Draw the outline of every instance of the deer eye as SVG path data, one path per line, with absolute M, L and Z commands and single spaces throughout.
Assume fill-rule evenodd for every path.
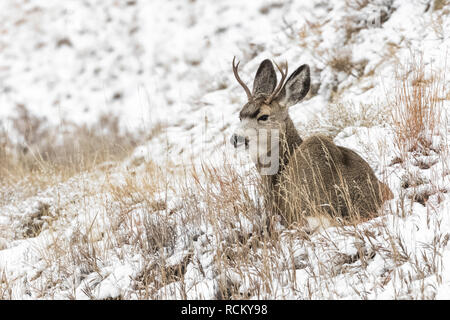
M 268 117 L 270 116 L 266 115 L 262 115 L 264 116 L 261 116 L 256 120 L 260 121 L 264 121 L 268 120 Z

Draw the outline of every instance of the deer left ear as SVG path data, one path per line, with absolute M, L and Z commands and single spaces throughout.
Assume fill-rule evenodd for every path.
M 310 88 L 310 69 L 308 65 L 304 64 L 294 71 L 291 75 L 287 80 L 284 86 L 277 99 L 280 104 L 286 107 L 289 107 L 298 103 L 305 97 L 308 92 Z
M 272 62 L 266 58 L 260 65 L 255 76 L 252 95 L 254 96 L 260 94 L 264 94 L 268 95 L 272 93 L 275 88 L 277 81 L 277 77 Z

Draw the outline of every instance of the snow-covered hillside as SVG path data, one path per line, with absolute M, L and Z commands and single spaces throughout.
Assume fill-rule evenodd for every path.
M 441 0 L 281 1 L 174 1 L 160 0 L 106 1 L 8 0 L 0 3 L 0 128 L 13 144 L 22 145 L 26 139 L 15 124 L 21 109 L 44 120 L 45 126 L 69 130 L 75 126 L 96 124 L 101 117 L 118 117 L 123 133 L 155 132 L 122 163 L 106 163 L 90 173 L 82 172 L 68 180 L 29 192 L 26 181 L 0 187 L 0 299 L 85 298 L 163 299 L 184 298 L 405 299 L 450 299 L 450 130 L 448 61 L 450 20 L 450 3 Z M 396 198 L 387 202 L 377 218 L 354 226 L 332 227 L 311 234 L 277 225 L 277 239 L 261 236 L 262 219 L 252 165 L 245 155 L 236 154 L 227 142 L 238 119 L 238 112 L 245 102 L 245 94 L 233 76 L 230 63 L 235 55 L 240 62 L 240 76 L 250 85 L 261 61 L 267 57 L 279 63 L 287 61 L 291 72 L 305 62 L 311 67 L 312 89 L 304 101 L 289 111 L 302 137 L 321 131 L 333 136 L 337 144 L 356 150 L 391 188 Z M 439 127 L 428 135 L 429 144 L 418 151 L 400 150 L 390 118 L 400 79 L 413 80 L 411 66 L 420 60 L 426 83 L 439 83 Z

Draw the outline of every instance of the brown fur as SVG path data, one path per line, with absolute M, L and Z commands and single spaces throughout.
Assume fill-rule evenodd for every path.
M 308 138 L 295 149 L 284 156 L 286 164 L 269 184 L 271 192 L 274 208 L 283 218 L 284 222 L 288 224 L 299 221 L 302 217 L 325 214 L 333 217 L 352 218 L 365 218 L 374 216 L 384 200 L 393 196 L 389 188 L 378 180 L 368 163 L 352 150 L 335 145 L 329 137 L 317 135 Z M 296 132 L 286 132 L 287 137 L 296 135 Z M 289 149 L 289 142 L 293 138 L 286 138 L 287 149 Z

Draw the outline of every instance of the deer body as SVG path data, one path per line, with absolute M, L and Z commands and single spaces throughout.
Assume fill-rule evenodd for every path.
M 263 60 L 256 74 L 252 93 L 240 79 L 233 59 L 233 70 L 238 81 L 246 91 L 249 101 L 240 111 L 241 129 L 233 135 L 231 140 L 235 147 L 245 144 L 246 148 L 255 143 L 253 159 L 258 170 L 262 172 L 263 167 L 258 160 L 261 156 L 270 157 L 277 153 L 277 171 L 261 176 L 266 189 L 266 194 L 270 207 L 284 219 L 281 220 L 287 224 L 301 221 L 308 216 L 321 215 L 346 218 L 350 216 L 367 217 L 375 214 L 385 199 L 392 197 L 389 188 L 378 180 L 368 163 L 352 150 L 335 145 L 331 139 L 322 135 L 312 136 L 303 141 L 299 135 L 288 113 L 288 108 L 302 100 L 309 90 L 310 82 L 309 66 L 302 65 L 284 82 L 287 75 L 287 66 L 285 72 L 277 65 L 283 77 L 277 87 L 276 73 L 270 60 Z M 261 138 L 259 132 L 273 132 L 274 129 L 278 134 L 277 144 L 269 146 L 266 142 L 265 147 L 260 145 Z

